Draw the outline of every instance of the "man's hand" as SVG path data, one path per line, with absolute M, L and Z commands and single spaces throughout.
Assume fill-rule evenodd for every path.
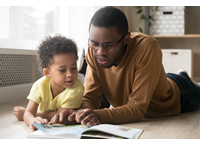
M 76 123 L 75 119 L 74 121 L 70 121 L 68 120 L 68 116 L 72 114 L 75 110 L 69 109 L 63 109 L 61 112 L 54 115 L 48 124 L 49 124 L 49 125 L 58 123 L 61 124 L 67 125 L 76 124 Z
M 69 121 L 74 121 L 75 119 L 77 123 L 81 123 L 83 125 L 92 126 L 100 124 L 100 119 L 98 114 L 94 111 L 90 109 L 82 109 L 76 112 L 73 112 L 68 118 Z

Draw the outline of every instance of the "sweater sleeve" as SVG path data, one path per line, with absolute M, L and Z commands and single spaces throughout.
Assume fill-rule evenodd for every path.
M 124 105 L 115 108 L 103 109 L 99 109 L 95 110 L 99 115 L 101 124 L 102 123 L 113 123 L 117 124 L 122 123 L 132 122 L 141 120 L 146 114 L 149 105 L 152 99 L 153 94 L 159 79 L 159 76 L 161 72 L 162 64 L 162 55 L 161 50 L 159 44 L 156 40 L 147 41 L 149 42 L 147 43 L 143 43 L 145 44 L 138 53 L 135 62 L 136 67 L 134 75 L 134 81 L 132 84 L 132 91 L 128 97 L 128 102 Z
M 101 104 L 101 100 L 102 90 L 101 86 L 96 69 L 94 68 L 96 67 L 95 62 L 94 64 L 95 59 L 93 55 L 93 51 L 89 48 L 88 47 L 88 51 L 86 55 L 86 61 L 88 65 L 87 66 L 86 74 L 85 79 L 85 85 L 84 83 L 85 88 L 83 100 L 81 107 L 82 108 L 98 109 L 99 108 Z

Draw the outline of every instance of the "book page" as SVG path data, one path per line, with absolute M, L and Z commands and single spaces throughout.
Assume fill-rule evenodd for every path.
M 98 131 L 88 131 L 84 133 L 84 131 L 82 135 L 81 134 L 81 139 L 92 138 L 107 139 L 124 139 L 122 137 L 116 136 L 115 135 L 102 132 Z
M 46 125 L 39 124 L 37 123 L 33 123 L 33 124 L 35 127 L 43 132 L 48 135 L 58 135 L 56 136 L 60 135 L 67 136 L 67 134 L 74 135 L 78 135 L 76 136 L 81 137 L 81 133 L 89 128 L 85 125 L 78 125 L 62 126 Z
M 40 137 L 39 135 L 38 132 L 34 132 L 28 135 L 27 137 L 31 137 L 46 138 L 81 138 L 81 136 L 101 138 L 127 138 L 136 139 L 139 137 L 143 130 L 141 129 L 137 129 L 129 127 L 123 127 L 125 126 L 106 124 L 102 124 L 95 126 L 90 127 L 90 128 L 86 125 L 79 125 L 61 126 L 49 125 L 45 125 L 34 123 L 33 124 L 34 126 L 43 133 Z
M 118 125 L 104 124 L 99 124 L 101 125 L 94 126 L 85 131 L 84 134 L 87 131 L 100 131 L 111 134 L 125 138 L 138 138 L 141 133 L 143 130 L 141 129 L 137 129 L 129 127 L 126 127 Z
M 53 135 L 49 135 L 45 133 L 40 130 L 37 130 L 33 132 L 28 134 L 26 137 L 29 138 L 35 138 L 50 139 L 80 139 L 80 136 L 72 134 L 66 133 L 68 134 Z

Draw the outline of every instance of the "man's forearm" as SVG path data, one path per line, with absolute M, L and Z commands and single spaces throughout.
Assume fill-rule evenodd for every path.
M 84 100 L 82 103 L 82 104 L 80 108 L 81 109 L 89 108 L 90 109 L 97 109 L 101 106 L 99 105 L 95 105 L 92 101 L 88 100 Z

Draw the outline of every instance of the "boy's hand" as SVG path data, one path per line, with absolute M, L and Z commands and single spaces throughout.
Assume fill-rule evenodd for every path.
M 80 123 L 80 121 L 82 125 L 92 126 L 100 124 L 100 119 L 98 114 L 94 111 L 90 109 L 84 109 L 80 110 L 71 114 L 68 119 L 69 119 L 69 121 L 77 120 L 75 121 L 78 123 Z
M 48 123 L 48 120 L 46 119 L 44 119 L 40 117 L 36 117 L 34 118 L 32 123 L 46 124 Z M 38 129 L 32 124 L 30 124 L 29 127 L 30 128 L 34 130 Z
M 18 121 L 23 121 L 23 116 L 25 111 L 25 107 L 17 106 L 15 107 L 14 108 L 13 112 L 16 117 Z
M 61 112 L 55 115 L 54 116 L 50 121 L 48 124 L 49 124 L 49 125 L 58 123 L 61 124 L 68 125 L 72 124 L 76 124 L 76 122 L 75 121 L 71 121 L 71 122 L 68 120 L 68 116 L 72 114 L 75 110 L 69 109 L 63 109 Z

